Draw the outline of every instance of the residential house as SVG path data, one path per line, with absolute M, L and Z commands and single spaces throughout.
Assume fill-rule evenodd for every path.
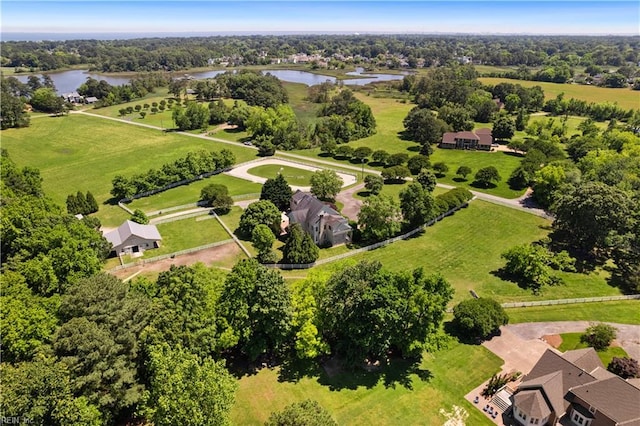
M 493 142 L 492 132 L 491 129 L 486 128 L 482 128 L 474 131 L 450 132 L 444 133 L 441 143 L 439 144 L 440 148 L 455 149 L 466 149 L 491 150 L 491 146 Z
M 514 419 L 523 426 L 536 425 L 614 426 L 619 425 L 632 426 L 640 426 L 640 389 L 629 382 L 607 371 L 593 348 L 587 348 L 567 352 L 560 354 L 552 350 L 547 350 L 529 373 L 524 378 L 511 398 Z
M 62 99 L 66 102 L 78 104 L 76 103 L 82 103 L 84 99 L 78 92 L 72 92 L 70 93 L 66 93 L 62 95 L 61 94 Z
M 332 246 L 347 243 L 351 241 L 352 229 L 347 219 L 342 216 L 334 209 L 321 201 L 309 193 L 298 190 L 294 193 L 290 204 L 291 210 L 288 216 L 290 223 L 299 223 L 305 231 L 311 235 L 315 243 L 320 246 Z
M 85 99 L 85 103 L 88 104 L 93 104 L 97 102 L 98 102 L 98 98 L 96 97 L 88 97 Z
M 141 255 L 146 250 L 160 247 L 159 243 L 162 238 L 155 225 L 144 225 L 128 220 L 119 227 L 112 231 L 105 233 L 104 236 L 113 246 L 112 250 L 118 256 L 124 254 Z

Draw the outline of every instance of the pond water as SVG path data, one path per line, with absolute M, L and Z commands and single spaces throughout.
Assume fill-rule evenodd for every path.
M 109 76 L 99 74 L 83 70 L 70 70 L 54 73 L 49 73 L 59 94 L 73 92 L 90 77 L 99 80 L 105 80 L 112 85 L 121 85 L 129 83 L 130 79 L 125 77 Z M 310 72 L 295 70 L 263 70 L 263 74 L 269 73 L 283 81 L 305 84 L 309 86 L 316 85 L 327 81 L 334 82 L 338 81 L 335 77 L 311 73 Z M 346 75 L 355 76 L 363 76 L 360 78 L 343 80 L 343 85 L 363 85 L 377 81 L 386 81 L 401 80 L 407 73 L 400 74 L 364 73 L 362 68 L 357 68 L 355 72 L 350 72 Z M 188 75 L 196 79 L 203 79 L 212 78 L 227 71 L 223 70 L 217 70 L 215 71 L 195 72 Z M 26 83 L 28 79 L 28 75 L 19 75 L 15 77 L 21 82 Z M 38 74 L 39 78 L 43 75 Z

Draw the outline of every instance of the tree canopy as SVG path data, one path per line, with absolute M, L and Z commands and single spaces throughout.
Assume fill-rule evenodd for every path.
M 508 323 L 508 316 L 499 303 L 492 299 L 486 298 L 473 298 L 462 301 L 454 307 L 454 324 L 463 335 L 464 337 L 472 339 L 483 339 L 497 331 L 499 327 Z

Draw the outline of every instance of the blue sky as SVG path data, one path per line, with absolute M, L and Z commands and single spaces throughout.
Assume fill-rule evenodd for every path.
M 2 32 L 54 33 L 149 32 L 244 32 L 252 33 L 271 32 L 364 32 L 423 33 L 445 32 L 486 33 L 575 34 L 640 34 L 640 1 L 518 1 L 323 1 L 166 1 L 158 0 L 128 1 L 59 1 L 1 0 Z

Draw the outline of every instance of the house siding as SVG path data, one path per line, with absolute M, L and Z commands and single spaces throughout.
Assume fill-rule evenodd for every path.
M 146 250 L 155 248 L 159 246 L 158 242 L 154 240 L 146 239 L 136 236 L 131 236 L 118 246 L 113 248 L 117 255 L 124 254 L 130 254 L 135 252 L 133 247 L 138 247 L 140 254 Z

